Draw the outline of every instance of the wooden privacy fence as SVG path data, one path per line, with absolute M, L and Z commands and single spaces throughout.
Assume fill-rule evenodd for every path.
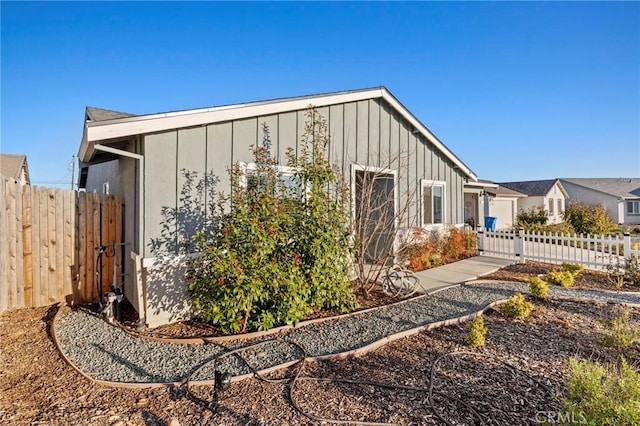
M 12 179 L 1 178 L 0 183 L 0 262 L 0 313 L 10 309 L 43 306 L 60 301 L 80 303 L 98 301 L 98 277 L 102 277 L 100 294 L 107 290 L 112 280 L 115 256 L 110 248 L 104 256 L 98 256 L 97 246 L 122 242 L 122 203 L 120 197 L 52 188 L 24 186 Z M 122 274 L 122 260 L 118 259 L 116 266 L 118 273 Z

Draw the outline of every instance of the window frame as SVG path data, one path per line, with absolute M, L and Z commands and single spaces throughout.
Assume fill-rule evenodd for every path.
M 640 215 L 640 200 L 627 200 L 627 206 L 626 213 L 629 215 Z
M 554 204 L 555 202 L 555 198 L 551 197 L 549 197 L 548 200 L 548 215 L 550 216 L 554 216 L 555 214 L 555 208 Z
M 249 163 L 241 162 L 240 165 L 242 172 L 240 183 L 241 186 L 246 189 L 248 184 L 248 177 L 252 172 L 256 172 L 259 166 L 253 162 Z M 300 170 L 299 168 L 287 166 L 277 165 L 272 165 L 279 177 L 282 176 L 294 176 L 296 172 Z M 303 192 L 305 195 L 309 193 L 310 188 L 306 187 Z
M 561 214 L 564 213 L 564 203 L 562 198 L 558 198 L 557 201 L 557 214 Z
M 395 227 L 399 225 L 398 215 L 399 203 L 398 173 L 398 171 L 393 169 L 370 166 L 366 166 L 354 163 L 351 166 L 351 180 L 350 184 L 351 194 L 352 220 L 356 221 L 356 175 L 357 171 L 369 172 L 393 175 L 394 189 L 394 207 Z
M 447 212 L 446 205 L 446 186 L 447 182 L 443 181 L 426 179 L 422 179 L 420 186 L 420 223 L 422 228 L 437 227 L 444 227 L 446 224 L 446 216 Z M 432 188 L 436 186 L 442 188 L 441 201 L 441 223 L 434 223 L 433 193 L 432 190 L 430 197 L 431 209 L 430 207 L 431 215 L 430 222 L 425 221 L 424 207 L 426 193 L 425 188 Z

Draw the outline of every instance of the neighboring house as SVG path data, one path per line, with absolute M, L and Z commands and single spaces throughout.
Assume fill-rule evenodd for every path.
M 560 180 L 568 195 L 568 203 L 581 202 L 594 205 L 599 204 L 603 205 L 614 222 L 621 224 L 640 224 L 640 178 L 561 178 Z
M 190 303 L 184 281 L 184 259 L 178 256 L 179 241 L 187 237 L 193 218 L 182 208 L 188 205 L 182 192 L 186 183 L 183 170 L 203 174 L 210 171 L 220 179 L 216 190 L 227 192 L 231 186 L 226 169 L 237 162 L 245 164 L 252 162 L 250 146 L 261 143 L 263 122 L 269 127 L 272 155 L 284 166 L 287 148 L 299 151 L 306 121 L 305 112 L 310 104 L 327 120 L 330 138 L 329 155 L 331 161 L 351 183 L 355 200 L 358 196 L 355 182 L 372 173 L 384 176 L 388 183 L 378 187 L 401 205 L 409 200 L 409 212 L 398 224 L 403 230 L 416 224 L 432 229 L 463 224 L 463 190 L 465 183 L 477 181 L 475 174 L 413 115 L 384 87 L 376 88 L 137 116 L 94 108 L 87 108 L 83 137 L 79 151 L 81 166 L 79 187 L 89 191 L 102 191 L 103 184 L 108 183 L 110 193 L 122 196 L 125 206 L 125 240 L 133 257 L 140 259 L 141 271 L 137 270 L 128 261 L 125 294 L 150 327 L 186 318 L 190 313 Z M 178 213 L 174 223 L 166 217 L 170 211 Z M 386 161 L 399 155 L 403 158 L 390 164 Z
M 4 154 L 0 154 L 0 175 L 18 180 L 23 185 L 30 185 L 30 180 L 27 162 L 27 157 L 24 155 Z
M 464 204 L 465 206 L 465 223 L 474 226 L 484 226 L 484 217 L 494 217 L 497 219 L 496 224 L 496 229 L 511 229 L 515 223 L 518 210 L 518 200 L 528 195 L 501 186 L 494 182 L 482 179 L 478 179 L 478 181 L 465 184 Z
M 518 207 L 518 211 L 526 211 L 536 207 L 544 207 L 548 215 L 548 224 L 559 223 L 563 221 L 563 215 L 566 203 L 567 193 L 558 179 L 552 179 L 548 180 L 543 180 L 499 183 L 503 187 L 526 195 L 526 197 L 519 198 L 517 202 Z

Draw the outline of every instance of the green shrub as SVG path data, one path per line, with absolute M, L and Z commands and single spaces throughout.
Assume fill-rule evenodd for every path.
M 442 264 L 470 257 L 476 254 L 476 238 L 474 233 L 461 229 L 452 226 L 444 235 L 440 237 L 434 233 L 429 233 L 422 229 L 412 229 L 412 232 L 418 241 L 405 246 L 402 250 L 402 255 L 410 270 L 415 271 L 419 271 L 442 265 Z
M 533 304 L 525 300 L 524 296 L 521 293 L 517 292 L 502 305 L 501 312 L 506 316 L 511 318 L 522 319 L 528 317 L 534 308 Z
M 350 288 L 349 260 L 353 249 L 350 230 L 349 198 L 344 185 L 326 159 L 327 133 L 326 124 L 314 110 L 309 110 L 305 142 L 297 160 L 290 156 L 288 165 L 298 169 L 293 178 L 298 190 L 285 185 L 277 171 L 275 159 L 270 157 L 267 128 L 263 145 L 252 149 L 257 169 L 248 175 L 237 165 L 230 170 L 231 194 L 219 194 L 212 204 L 211 229 L 196 234 L 196 250 L 202 255 L 192 260 L 188 280 L 195 316 L 227 333 L 269 328 L 283 324 L 294 324 L 314 309 L 328 308 L 345 312 L 356 307 L 356 300 Z M 327 187 L 338 188 L 332 194 Z
M 613 311 L 611 319 L 601 319 L 600 322 L 606 327 L 607 331 L 601 338 L 598 343 L 603 346 L 616 348 L 621 353 L 626 349 L 636 342 L 640 340 L 640 326 L 631 322 L 629 309 L 617 306 Z
M 536 299 L 543 300 L 548 297 L 548 287 L 547 283 L 538 277 L 534 277 L 529 280 L 529 288 L 530 292 Z
M 467 328 L 469 331 L 468 340 L 470 347 L 480 347 L 484 346 L 485 342 L 485 336 L 488 330 L 484 323 L 483 316 L 479 315 L 472 320 L 468 323 Z
M 576 418 L 584 418 L 586 424 L 595 425 L 640 425 L 640 374 L 623 359 L 618 367 L 614 364 L 602 365 L 600 363 L 586 360 L 581 361 L 571 358 L 569 362 L 570 366 L 569 374 L 568 395 L 563 401 L 564 408 Z
M 567 271 L 550 271 L 546 277 L 548 282 L 555 285 L 559 285 L 563 287 L 569 287 L 573 286 L 575 280 L 574 276 L 571 272 Z
M 617 228 L 617 224 L 612 221 L 603 205 L 591 205 L 584 203 L 570 203 L 566 208 L 563 217 L 565 221 L 571 224 L 577 234 L 600 235 L 606 235 L 614 232 Z
M 563 262 L 561 265 L 562 270 L 569 272 L 575 277 L 573 278 L 577 278 L 579 274 L 583 271 L 584 267 L 583 265 L 575 263 Z
M 516 217 L 516 222 L 514 226 L 515 229 L 523 228 L 530 232 L 534 228 L 546 225 L 548 218 L 548 214 L 543 206 L 535 206 L 527 210 L 520 210 Z

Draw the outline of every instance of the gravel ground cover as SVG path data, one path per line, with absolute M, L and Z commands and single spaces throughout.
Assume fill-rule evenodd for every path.
M 361 357 L 305 364 L 302 376 L 337 378 L 421 387 L 431 384 L 430 372 L 435 362 L 440 358 L 433 381 L 435 389 L 446 391 L 447 398 L 436 398 L 436 407 L 429 408 L 424 392 L 388 390 L 380 387 L 304 381 L 296 385 L 293 395 L 300 408 L 309 414 L 348 421 L 360 420 L 407 425 L 442 425 L 435 411 L 459 425 L 472 425 L 475 420 L 454 398 L 469 402 L 483 417 L 486 425 L 537 425 L 536 415 L 560 411 L 559 400 L 563 395 L 569 356 L 610 362 L 616 354 L 596 344 L 604 329 L 599 319 L 612 315 L 615 305 L 550 301 L 537 303 L 531 317 L 521 321 L 509 320 L 493 309 L 485 314 L 485 323 L 489 329 L 485 348 L 474 350 L 472 355 L 446 356 L 454 352 L 468 351 L 466 326 L 462 324 L 434 329 L 392 342 Z M 294 409 L 289 398 L 290 383 L 267 383 L 254 378 L 235 383 L 227 390 L 221 393 L 216 407 L 186 397 L 182 388 L 120 389 L 98 386 L 80 376 L 62 360 L 48 333 L 55 306 L 7 312 L 0 317 L 0 363 L 6 368 L 0 369 L 0 425 L 94 425 L 119 426 L 213 425 L 248 426 L 279 425 L 306 426 L 319 425 Z M 640 345 L 635 344 L 630 354 L 636 368 L 640 368 Z M 276 373 L 280 377 L 290 377 L 298 371 L 296 367 Z M 634 307 L 631 318 L 635 325 L 640 324 L 640 309 Z M 210 386 L 195 391 L 205 399 L 210 400 Z M 530 377 L 547 384 L 549 391 L 534 385 Z M 517 371 L 505 368 L 503 362 L 516 367 Z
M 227 344 L 181 345 L 144 340 L 128 334 L 87 311 L 66 309 L 54 325 L 62 351 L 83 371 L 95 379 L 118 382 L 153 383 L 177 382 L 190 376 L 197 368 L 202 367 L 191 379 L 200 380 L 213 380 L 215 368 L 235 376 L 252 371 L 236 356 L 220 356 L 227 351 L 245 347 L 252 349 L 240 353 L 257 371 L 303 358 L 302 347 L 310 357 L 341 353 L 365 346 L 391 335 L 431 323 L 462 316 L 480 310 L 496 300 L 507 298 L 516 291 L 528 292 L 527 284 L 500 282 L 468 285 L 452 287 L 431 295 L 348 317 L 313 324 L 281 333 L 278 337 L 293 344 L 280 341 L 272 341 L 274 337 L 235 341 Z M 640 296 L 632 293 L 611 294 L 593 290 L 574 290 L 550 287 L 550 296 L 576 297 L 594 300 L 640 304 Z M 258 342 L 266 342 L 257 348 L 252 347 Z

